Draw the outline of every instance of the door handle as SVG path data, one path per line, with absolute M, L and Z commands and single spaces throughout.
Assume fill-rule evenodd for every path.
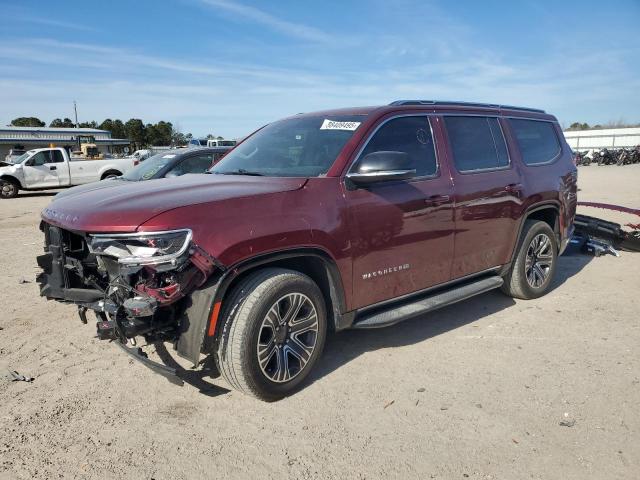
M 49 166 L 49 169 L 52 170 L 57 170 L 57 167 L 55 166 Z
M 448 195 L 432 195 L 425 200 L 425 204 L 429 205 L 430 206 L 438 206 L 449 202 L 450 200 L 450 196 Z

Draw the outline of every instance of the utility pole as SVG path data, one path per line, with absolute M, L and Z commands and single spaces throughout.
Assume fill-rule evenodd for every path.
M 74 106 L 75 118 L 75 127 L 78 128 L 78 124 L 77 109 L 77 105 L 75 99 L 73 102 Z

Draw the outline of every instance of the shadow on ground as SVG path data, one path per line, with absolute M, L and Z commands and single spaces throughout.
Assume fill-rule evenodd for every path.
M 328 335 L 324 353 L 318 365 L 310 376 L 309 383 L 319 379 L 367 352 L 382 348 L 399 347 L 418 343 L 476 321 L 486 316 L 516 305 L 514 300 L 498 291 L 493 291 L 447 307 L 429 314 L 417 317 L 387 328 L 371 330 L 350 330 Z M 560 257 L 552 286 L 553 291 L 565 283 L 567 279 L 579 273 L 594 257 L 573 252 L 567 252 L 570 254 Z
M 206 359 L 201 369 L 197 370 L 186 369 L 176 362 L 176 361 L 166 348 L 164 344 L 156 344 L 156 351 L 163 363 L 168 367 L 176 369 L 177 376 L 189 384 L 198 389 L 200 393 L 208 396 L 215 397 L 224 394 L 229 393 L 229 390 L 209 382 L 205 378 L 212 379 L 211 374 L 216 371 L 213 362 L 213 358 L 210 354 Z
M 515 306 L 514 300 L 498 291 L 493 291 L 444 308 L 432 313 L 411 319 L 386 328 L 369 330 L 349 330 L 328 335 L 324 352 L 318 364 L 310 376 L 303 384 L 302 388 L 327 375 L 363 354 L 381 348 L 400 347 L 424 341 L 441 334 L 472 323 L 484 317 Z M 204 394 L 213 397 L 227 393 L 230 391 L 204 379 L 211 379 L 211 374 L 215 371 L 212 355 L 208 357 L 202 369 L 198 370 L 188 370 L 179 365 L 163 345 L 156 345 L 157 352 L 164 364 L 177 370 L 178 376 Z M 570 251 L 559 259 L 552 290 L 558 288 L 565 283 L 567 279 L 579 273 L 594 257 Z
M 31 191 L 27 192 L 20 192 L 17 197 L 11 200 L 19 200 L 20 198 L 27 197 L 45 197 L 47 196 L 51 197 L 60 192 L 58 191 Z

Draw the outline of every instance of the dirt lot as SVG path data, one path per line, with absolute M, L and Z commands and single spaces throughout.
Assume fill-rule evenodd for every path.
M 46 301 L 38 296 L 33 258 L 42 250 L 37 214 L 52 198 L 44 193 L 0 202 L 0 306 L 0 375 L 10 368 L 36 378 L 32 383 L 0 381 L 0 478 L 113 478 L 162 479 L 225 478 L 348 478 L 637 479 L 640 466 L 640 295 L 640 254 L 624 253 L 619 257 L 562 256 L 553 292 L 536 301 L 514 301 L 498 293 L 485 295 L 425 317 L 384 330 L 346 332 L 329 338 L 323 359 L 305 389 L 281 402 L 265 404 L 226 389 L 222 381 L 190 376 L 190 384 L 178 388 L 127 357 L 114 346 L 94 339 L 94 326 L 80 324 L 74 308 Z M 580 199 L 640 206 L 640 165 L 580 168 Z M 586 208 L 582 211 L 619 221 L 631 218 Z

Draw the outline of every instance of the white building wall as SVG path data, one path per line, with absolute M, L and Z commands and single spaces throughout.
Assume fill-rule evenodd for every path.
M 565 131 L 564 134 L 568 144 L 570 145 L 572 149 L 578 151 L 593 149 L 609 148 L 609 149 L 634 147 L 640 144 L 640 128 L 632 128 L 604 129 L 573 131 Z

